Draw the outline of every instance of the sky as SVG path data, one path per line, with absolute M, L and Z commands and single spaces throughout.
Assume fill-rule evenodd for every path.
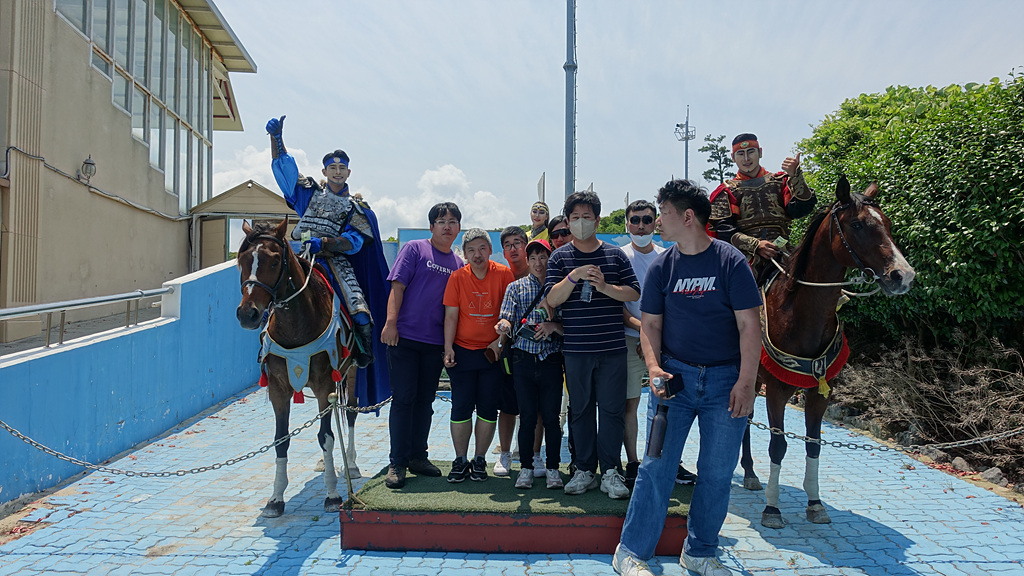
M 257 65 L 259 73 L 230 75 L 244 127 L 243 132 L 217 132 L 214 137 L 214 189 L 222 192 L 250 178 L 276 191 L 265 124 L 269 118 L 286 115 L 284 138 L 302 173 L 319 175 L 321 156 L 339 147 L 351 156 L 350 189 L 363 195 L 377 215 L 385 239 L 401 227 L 426 228 L 428 208 L 440 201 L 456 201 L 463 213 L 463 228 L 526 224 L 542 173 L 546 173 L 546 197 L 556 214 L 565 195 L 566 2 L 558 0 L 298 0 L 288 3 L 259 0 L 215 0 L 217 6 Z M 763 165 L 773 171 L 843 100 L 897 85 L 940 87 L 1007 77 L 1015 67 L 1024 72 L 1024 36 L 1019 30 L 1024 4 L 1018 0 L 954 1 L 938 0 L 769 0 L 754 2 L 643 0 L 579 0 L 576 9 L 576 191 L 592 186 L 602 201 L 602 215 L 623 207 L 624 197 L 652 199 L 667 180 L 685 175 L 685 148 L 673 131 L 688 113 L 697 138 L 689 143 L 689 177 L 697 181 L 710 165 L 699 149 L 706 135 L 757 134 L 764 152 Z

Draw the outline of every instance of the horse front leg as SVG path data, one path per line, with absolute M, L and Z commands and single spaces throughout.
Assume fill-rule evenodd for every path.
M 335 437 L 331 427 L 331 413 L 329 412 L 320 419 L 320 427 L 317 437 L 323 453 L 324 471 L 324 481 L 326 492 L 326 497 L 324 503 L 324 511 L 330 513 L 337 513 L 343 500 L 337 489 L 338 479 L 335 467 L 333 452 L 335 444 Z M 322 400 L 320 410 L 326 409 L 327 401 Z
M 347 465 L 347 474 L 350 479 L 361 478 L 361 473 L 357 464 L 357 457 L 354 439 L 355 422 L 357 417 L 358 399 L 355 392 L 356 388 L 356 373 L 355 369 L 349 369 L 346 381 L 345 391 L 346 401 L 345 405 L 349 408 L 346 412 L 348 430 L 346 451 Z
M 770 470 L 768 485 L 766 489 L 766 506 L 762 514 L 762 525 L 771 528 L 783 528 L 786 523 L 778 506 L 780 491 L 779 484 L 781 469 L 781 465 L 787 450 L 787 442 L 784 435 L 772 433 L 769 444 Z M 787 386 L 782 385 L 776 381 L 769 381 L 766 391 L 766 405 L 770 427 L 784 430 L 785 407 L 792 390 Z
M 818 472 L 819 468 L 821 444 L 817 442 L 805 441 L 806 456 L 805 473 L 803 485 L 808 499 L 806 514 L 808 521 L 818 524 L 826 524 L 832 522 L 820 498 Z M 805 419 L 806 437 L 821 440 L 821 422 L 829 400 L 814 390 L 807 390 L 805 394 Z
M 750 425 L 750 419 L 748 419 L 742 442 L 741 466 L 744 472 L 744 476 L 743 485 L 746 490 L 757 491 L 764 489 L 753 467 L 753 463 L 751 446 Z
M 282 516 L 285 508 L 284 493 L 288 485 L 287 466 L 287 454 L 290 443 L 290 438 L 276 446 L 275 475 L 272 494 L 260 516 L 267 518 L 274 518 Z M 281 392 L 282 385 L 272 382 L 268 390 L 275 415 L 275 442 L 288 435 L 288 428 L 290 408 L 290 386 L 284 384 L 283 386 L 289 388 L 287 392 Z

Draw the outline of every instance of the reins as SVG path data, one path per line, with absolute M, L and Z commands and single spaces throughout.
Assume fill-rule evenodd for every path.
M 290 250 L 284 241 L 273 235 L 261 234 L 246 242 L 251 244 L 252 240 L 265 239 L 275 243 L 281 247 L 279 272 L 278 277 L 273 287 L 257 279 L 248 279 L 242 282 L 242 288 L 252 285 L 258 286 L 268 292 L 271 298 L 269 309 L 271 315 L 275 309 L 286 307 L 287 303 L 303 292 L 308 285 L 312 274 L 312 267 L 316 259 L 315 254 L 310 255 L 311 272 L 306 274 L 306 278 L 301 288 L 288 297 L 279 301 L 277 297 L 277 293 L 284 278 L 288 265 L 287 254 Z M 293 286 L 291 276 L 288 275 L 289 284 Z M 307 246 L 304 256 L 309 252 Z M 269 320 L 269 316 L 264 321 Z
M 813 282 L 797 279 L 793 279 L 799 284 L 812 287 L 841 287 L 855 285 L 870 285 L 876 283 L 877 275 L 873 269 L 864 265 L 862 261 L 853 250 L 846 238 L 838 219 L 837 213 L 853 205 L 852 201 L 845 204 L 836 203 L 830 211 L 829 232 L 831 239 L 834 222 L 838 235 L 860 272 L 860 275 L 847 281 L 826 283 Z M 842 294 L 848 297 L 864 297 L 874 295 L 880 291 L 882 287 L 877 287 L 873 290 L 865 293 L 858 293 L 842 290 Z M 776 259 L 772 256 L 771 261 L 781 273 L 788 277 L 792 277 Z M 866 200 L 865 204 L 877 206 L 877 204 Z

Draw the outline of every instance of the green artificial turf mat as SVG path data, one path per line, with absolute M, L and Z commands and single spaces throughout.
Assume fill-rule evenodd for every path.
M 531 489 L 517 489 L 514 485 L 519 468 L 514 466 L 510 477 L 497 477 L 492 475 L 488 466 L 489 479 L 480 483 L 470 480 L 455 484 L 448 483 L 446 477 L 451 468 L 451 462 L 432 461 L 443 472 L 440 478 L 419 476 L 408 472 L 405 487 L 396 490 L 388 489 L 384 484 L 385 468 L 362 486 L 355 496 L 366 505 L 364 509 L 356 503 L 354 507 L 372 511 L 466 513 L 603 515 L 624 516 L 630 500 L 612 500 L 598 488 L 581 495 L 566 495 L 562 489 L 547 489 L 545 478 L 536 478 Z M 694 486 L 675 485 L 667 512 L 670 516 L 686 516 Z M 568 482 L 569 477 L 563 472 L 563 482 Z

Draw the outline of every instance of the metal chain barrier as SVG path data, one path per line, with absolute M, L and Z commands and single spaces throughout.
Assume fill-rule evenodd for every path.
M 896 444 L 892 447 L 879 444 L 859 444 L 851 442 L 832 441 L 812 438 L 769 426 L 757 421 L 751 421 L 751 424 L 760 429 L 769 431 L 771 434 L 780 435 L 797 440 L 841 448 L 885 451 L 916 452 L 926 449 L 941 449 L 962 447 L 1004 439 L 1024 433 L 1024 426 L 1011 430 L 973 439 L 922 445 L 914 444 L 907 446 Z
M 317 422 L 333 409 L 333 405 L 328 405 L 325 409 L 311 419 L 288 434 L 272 443 L 238 457 L 232 458 L 225 461 L 202 467 L 164 472 L 156 472 L 125 470 L 92 464 L 56 451 L 26 436 L 0 419 L 0 427 L 6 430 L 20 440 L 54 457 L 92 470 L 130 477 L 159 477 L 183 476 L 197 474 L 233 465 L 263 453 L 294 437 Z M 382 405 L 388 402 L 390 398 L 382 403 Z

